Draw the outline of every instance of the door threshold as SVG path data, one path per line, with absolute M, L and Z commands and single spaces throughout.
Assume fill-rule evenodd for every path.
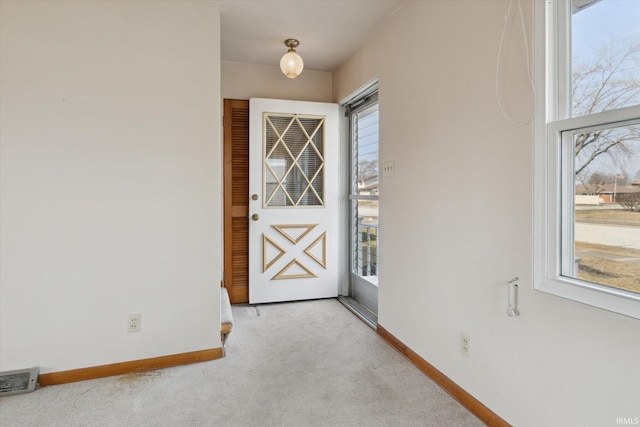
M 367 308 L 353 299 L 347 296 L 338 296 L 338 301 L 367 325 L 376 331 L 377 325 L 377 315 Z

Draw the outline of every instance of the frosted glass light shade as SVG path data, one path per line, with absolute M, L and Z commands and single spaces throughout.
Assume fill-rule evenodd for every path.
M 291 49 L 283 56 L 280 62 L 280 67 L 283 73 L 289 78 L 296 78 L 303 71 L 304 65 L 302 58 L 294 51 L 296 50 Z

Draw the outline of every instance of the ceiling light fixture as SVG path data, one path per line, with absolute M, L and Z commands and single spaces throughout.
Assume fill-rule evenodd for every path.
M 283 56 L 280 62 L 280 67 L 283 73 L 289 78 L 296 78 L 303 70 L 304 64 L 302 58 L 296 53 L 295 48 L 299 46 L 299 41 L 295 39 L 287 39 L 284 43 L 289 49 L 287 53 Z

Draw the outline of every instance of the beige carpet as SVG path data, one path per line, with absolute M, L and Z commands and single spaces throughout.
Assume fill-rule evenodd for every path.
M 227 354 L 224 359 L 150 372 L 42 388 L 33 393 L 0 398 L 0 425 L 5 426 L 392 426 L 478 426 L 484 425 L 431 381 L 334 299 L 317 301 L 233 307 L 235 326 L 226 343 Z

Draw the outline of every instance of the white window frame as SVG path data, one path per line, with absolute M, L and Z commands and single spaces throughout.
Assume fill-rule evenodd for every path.
M 534 289 L 565 298 L 640 319 L 640 294 L 595 284 L 567 276 L 562 274 L 562 259 L 567 263 L 573 260 L 573 251 L 562 253 L 562 248 L 573 247 L 573 166 L 562 166 L 562 139 L 577 130 L 609 125 L 613 126 L 640 123 L 640 106 L 628 107 L 575 118 L 570 117 L 570 101 L 569 96 L 571 88 L 569 25 L 562 25 L 570 19 L 570 0 L 547 0 L 534 3 L 534 24 L 536 32 L 535 70 L 537 93 L 537 108 L 534 126 Z M 563 188 L 569 196 L 562 199 Z

